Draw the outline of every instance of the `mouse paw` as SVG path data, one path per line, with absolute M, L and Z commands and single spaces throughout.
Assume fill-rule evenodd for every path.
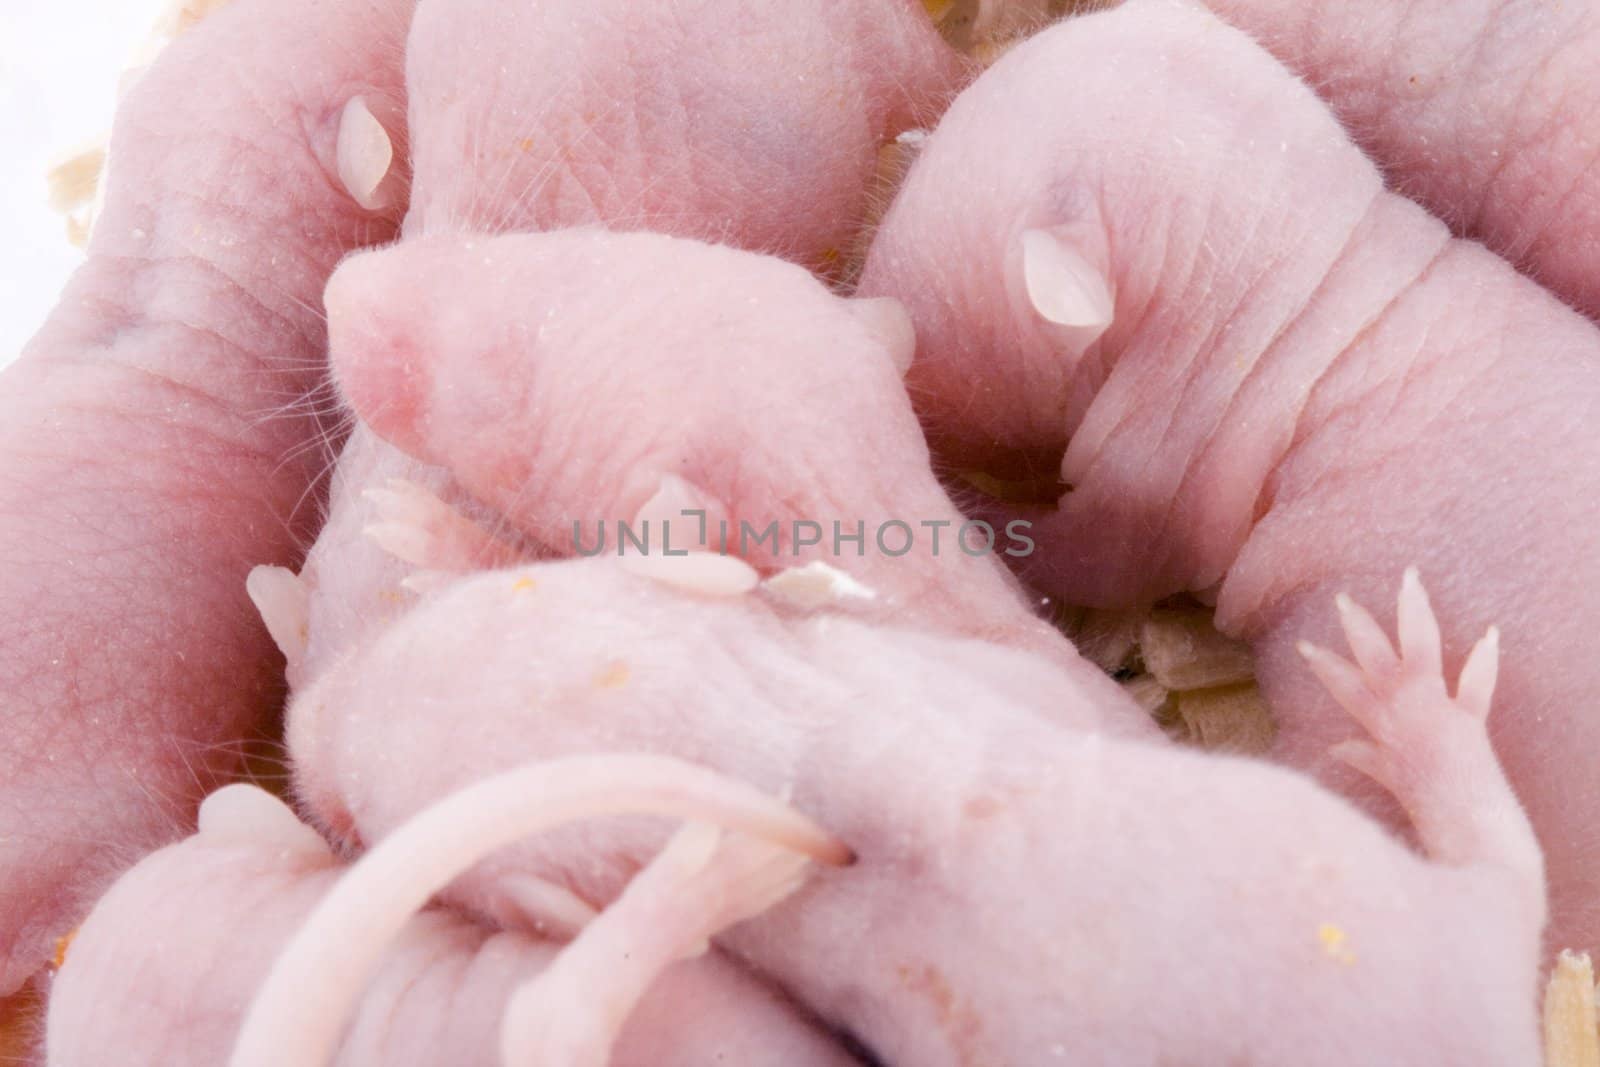
M 731 926 L 765 912 L 799 888 L 808 873 L 810 858 L 778 845 L 737 834 L 730 835 L 710 824 L 690 823 L 683 827 L 605 911 L 588 924 L 546 970 L 523 985 L 508 1000 L 501 1026 L 501 1061 L 508 1064 L 557 1063 L 579 1067 L 600 1067 L 608 1062 L 621 1026 L 638 1001 L 671 964 L 708 952 L 713 937 Z
M 526 561 L 524 555 L 487 531 L 425 487 L 404 479 L 390 479 L 385 488 L 365 490 L 363 497 L 374 506 L 375 520 L 362 529 L 364 534 L 386 552 L 404 562 L 428 572 L 452 574 L 503 567 Z
M 1530 860 L 1542 887 L 1542 866 L 1530 827 L 1495 757 L 1485 726 L 1497 675 L 1499 636 L 1492 627 L 1473 649 L 1461 671 L 1453 697 L 1445 685 L 1440 629 L 1415 569 L 1406 570 L 1399 598 L 1396 647 L 1373 616 L 1342 594 L 1335 603 L 1354 662 L 1302 641 L 1298 648 L 1312 670 L 1334 698 L 1363 728 L 1368 738 L 1337 744 L 1330 754 L 1381 784 L 1405 807 L 1429 856 L 1447 863 L 1499 862 L 1530 874 Z
M 1447 691 L 1442 671 L 1440 635 L 1436 621 L 1415 571 L 1407 570 L 1400 593 L 1397 650 L 1375 618 L 1342 593 L 1336 601 L 1341 623 L 1355 663 L 1303 641 L 1298 647 L 1314 673 L 1340 705 L 1364 728 L 1370 740 L 1346 742 L 1334 748 L 1334 755 L 1380 783 L 1410 808 L 1414 795 L 1425 788 L 1429 768 L 1449 754 L 1441 750 L 1453 746 L 1488 746 L 1487 734 L 1482 728 L 1493 687 L 1498 638 L 1493 630 L 1477 645 L 1464 676 L 1467 684 L 1454 700 Z

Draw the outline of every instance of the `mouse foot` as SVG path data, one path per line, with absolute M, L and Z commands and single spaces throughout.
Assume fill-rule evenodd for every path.
M 1415 569 L 1408 569 L 1402 581 L 1397 618 L 1398 649 L 1371 615 L 1343 594 L 1336 600 L 1342 627 L 1355 663 L 1303 641 L 1298 649 L 1332 696 L 1363 728 L 1368 738 L 1335 745 L 1330 754 L 1383 785 L 1406 809 L 1429 858 L 1452 865 L 1491 864 L 1511 869 L 1543 906 L 1543 861 L 1531 827 L 1495 756 L 1486 727 L 1498 666 L 1498 632 L 1492 627 L 1473 649 L 1461 671 L 1454 696 L 1447 689 L 1443 671 L 1441 631 Z
M 490 533 L 424 486 L 399 478 L 389 480 L 385 488 L 365 490 L 363 497 L 374 506 L 375 519 L 364 528 L 363 533 L 389 554 L 424 571 L 454 574 L 504 567 L 527 561 L 525 555 Z
M 808 872 L 810 858 L 775 844 L 724 831 L 703 822 L 685 825 L 627 887 L 620 897 L 584 928 L 548 968 L 518 989 L 507 1002 L 500 1033 L 503 1063 L 558 1063 L 582 1067 L 600 1067 L 608 1062 L 621 1025 L 662 972 L 676 962 L 698 956 L 709 948 L 711 938 L 726 928 L 764 912 L 800 887 Z

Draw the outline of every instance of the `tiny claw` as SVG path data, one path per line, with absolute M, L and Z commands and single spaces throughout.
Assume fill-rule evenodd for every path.
M 1305 641 L 1298 641 L 1295 647 L 1318 679 L 1340 705 L 1363 725 L 1368 726 L 1369 711 L 1373 698 L 1358 667 L 1325 649 Z
M 1490 626 L 1482 639 L 1473 647 L 1459 675 L 1455 700 L 1466 710 L 1481 720 L 1487 718 L 1497 680 L 1499 647 L 1499 632 L 1497 627 Z
M 425 566 L 429 561 L 429 550 L 432 540 L 428 533 L 418 526 L 401 522 L 376 522 L 363 527 L 362 534 L 387 553 L 401 561 L 416 566 Z
M 1408 566 L 1403 576 L 1399 601 L 1397 626 L 1401 657 L 1410 672 L 1429 677 L 1442 675 L 1442 641 L 1437 621 L 1416 568 Z
M 1341 591 L 1335 598 L 1335 604 L 1346 640 L 1357 663 L 1370 675 L 1381 676 L 1393 673 L 1398 668 L 1399 660 L 1387 635 L 1371 614 Z
M 439 515 L 451 513 L 453 509 L 428 488 L 409 479 L 398 477 L 388 477 L 383 487 L 370 487 L 361 491 L 361 497 L 374 504 L 377 511 L 386 517 L 401 520 L 420 522 Z
M 404 479 L 390 478 L 386 488 L 367 488 L 360 495 L 372 505 L 375 518 L 362 532 L 391 555 L 413 566 L 455 572 L 490 569 L 521 561 L 521 554 L 483 529 L 427 487 Z

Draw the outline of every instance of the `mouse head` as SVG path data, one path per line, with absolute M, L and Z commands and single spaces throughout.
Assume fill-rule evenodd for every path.
M 333 275 L 326 292 L 333 374 L 355 411 L 382 436 L 418 458 L 450 468 L 467 481 L 521 486 L 554 499 L 570 491 L 633 507 L 644 501 L 621 498 L 658 487 L 664 475 L 689 473 L 705 482 L 737 482 L 761 473 L 836 467 L 864 442 L 881 451 L 922 443 L 900 380 L 915 345 L 909 319 L 895 301 L 842 299 L 797 265 L 753 253 L 654 234 L 585 229 L 538 234 L 427 237 L 350 258 Z

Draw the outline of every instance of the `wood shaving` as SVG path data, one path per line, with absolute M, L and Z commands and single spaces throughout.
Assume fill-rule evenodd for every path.
M 1107 673 L 1115 675 L 1131 667 L 1138 658 L 1141 631 L 1149 613 L 1143 609 L 1126 611 L 1081 610 L 1067 619 L 1063 629 L 1083 657 Z
M 1210 611 L 1195 609 L 1153 611 L 1141 627 L 1139 645 L 1145 667 L 1164 685 L 1173 690 L 1207 689 L 1240 684 L 1254 680 L 1253 662 L 1247 645 L 1219 633 L 1212 622 Z
M 1089 13 L 1118 6 L 1121 0 L 923 0 L 923 7 L 948 43 L 987 65 L 995 61 L 1014 45 L 1060 18 Z
M 1258 755 L 1268 752 L 1276 736 L 1276 726 L 1254 682 L 1227 687 L 1179 692 L 1176 697 L 1177 713 L 1192 740 L 1202 748 L 1239 754 Z
M 1594 970 L 1588 954 L 1563 950 L 1558 957 L 1546 988 L 1543 1007 L 1543 1021 L 1546 1067 L 1600 1067 L 1600 1031 L 1597 1027 L 1596 990 Z
M 1144 711 L 1159 722 L 1176 723 L 1176 703 L 1173 694 L 1151 675 L 1141 674 L 1121 683 L 1123 689 Z
M 1085 658 L 1118 680 L 1130 697 L 1175 740 L 1231 753 L 1258 754 L 1267 752 L 1276 736 L 1276 725 L 1255 683 L 1253 660 L 1248 646 L 1216 631 L 1210 607 L 1182 602 L 1151 609 L 1117 611 L 1064 607 L 1057 613 L 1056 624 Z

